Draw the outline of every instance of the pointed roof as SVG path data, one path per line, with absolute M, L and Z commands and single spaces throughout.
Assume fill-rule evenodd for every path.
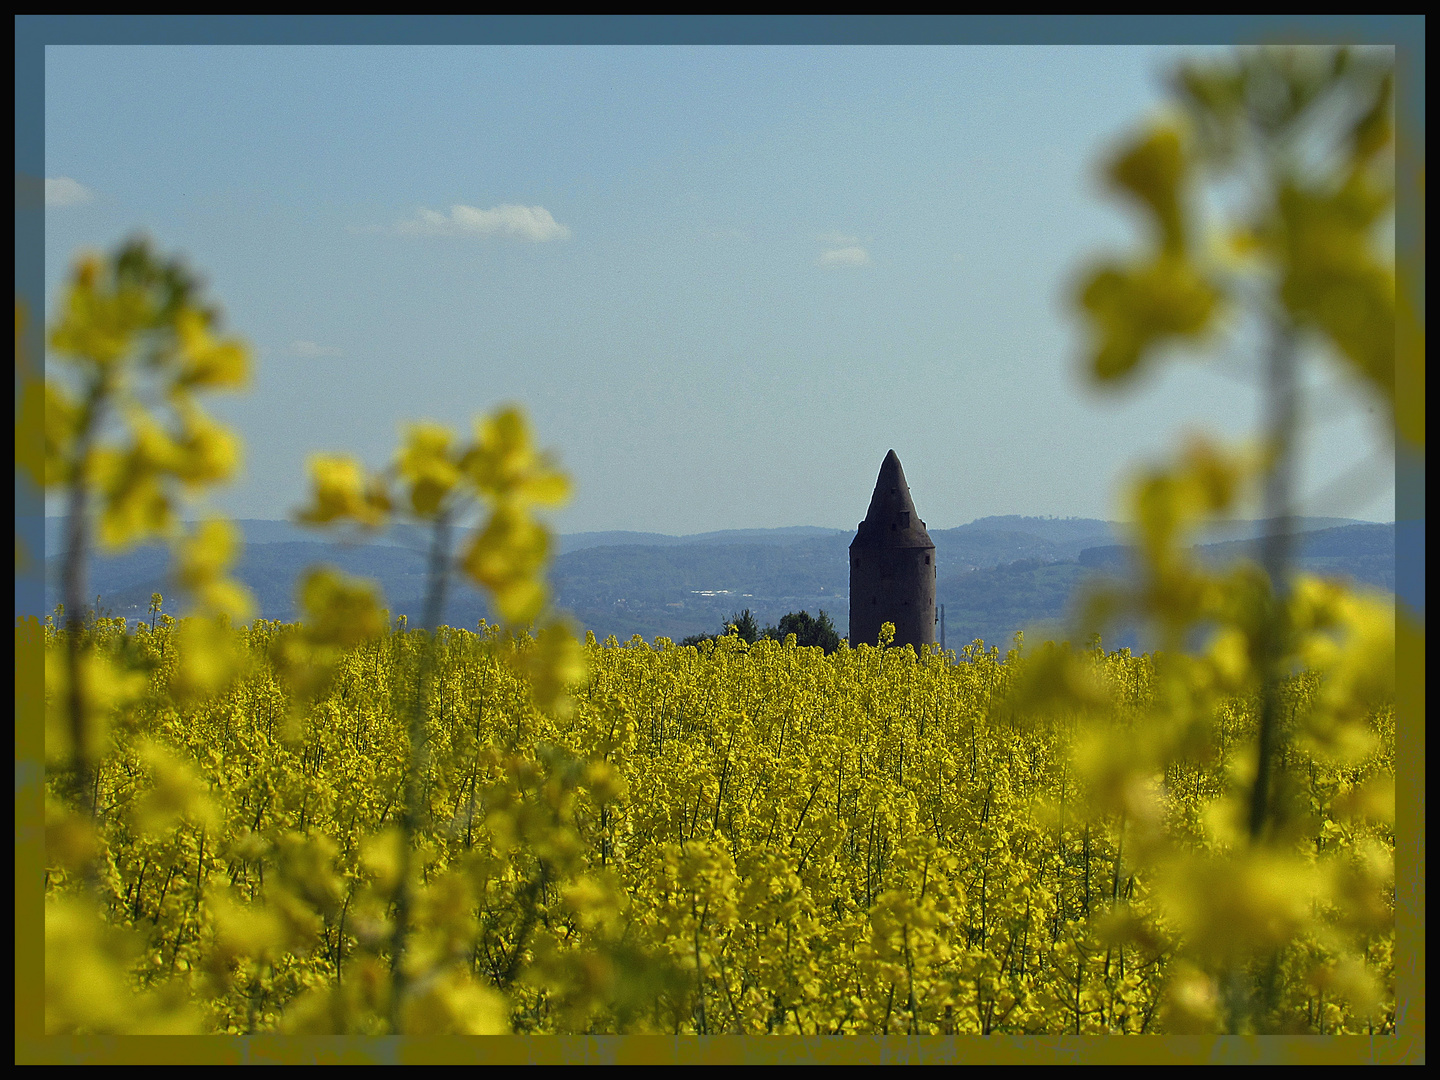
M 934 544 L 916 510 L 898 457 L 892 448 L 882 463 L 866 517 L 859 525 L 857 534 L 851 546 L 864 546 L 906 548 L 933 548 Z

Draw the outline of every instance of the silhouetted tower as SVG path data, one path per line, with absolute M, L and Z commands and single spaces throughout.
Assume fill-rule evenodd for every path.
M 891 449 L 882 464 L 867 514 L 850 546 L 850 645 L 876 644 L 883 622 L 896 624 L 895 645 L 910 644 L 918 649 L 935 641 L 935 547 L 916 511 L 898 456 Z

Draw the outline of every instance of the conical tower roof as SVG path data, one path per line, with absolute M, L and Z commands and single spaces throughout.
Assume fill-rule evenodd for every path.
M 857 534 L 851 546 L 906 548 L 933 548 L 934 544 L 916 510 L 897 454 L 891 449 L 882 463 L 866 517 L 859 525 Z

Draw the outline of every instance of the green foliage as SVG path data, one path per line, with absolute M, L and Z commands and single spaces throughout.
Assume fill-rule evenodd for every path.
M 1390 115 L 1393 53 L 1304 47 L 1259 49 L 1179 69 L 1175 83 L 1180 115 L 1134 138 L 1110 163 L 1108 178 L 1140 207 L 1152 233 L 1148 252 L 1088 270 L 1076 298 L 1094 333 L 1088 366 L 1102 383 L 1126 376 L 1179 340 L 1199 342 L 1250 320 L 1265 338 L 1265 430 L 1259 447 L 1228 449 L 1195 437 L 1169 465 L 1140 472 L 1130 489 L 1135 565 L 1133 582 L 1092 596 L 1086 618 L 1093 630 L 1120 616 L 1142 621 L 1163 648 L 1153 658 L 1142 726 L 1120 722 L 1079 658 L 1056 649 L 1029 670 L 1013 707 L 1033 715 L 1068 710 L 1087 719 L 1073 755 L 1077 776 L 1093 790 L 1088 812 L 1119 814 L 1133 826 L 1132 858 L 1151 883 L 1156 915 L 1174 934 L 1174 961 L 1163 1019 L 1174 1030 L 1258 1033 L 1337 1030 L 1336 993 L 1355 1016 L 1374 1017 L 1382 992 L 1373 967 L 1392 915 L 1372 903 L 1393 878 L 1393 774 L 1364 781 L 1343 796 L 1319 776 L 1364 760 L 1376 744 L 1375 707 L 1393 698 L 1396 618 L 1385 598 L 1295 574 L 1291 527 L 1302 352 L 1317 345 L 1394 404 L 1395 274 L 1377 227 L 1394 207 Z M 1271 528 L 1259 545 L 1260 562 L 1211 567 L 1196 559 L 1192 539 L 1210 521 L 1233 515 L 1260 491 Z M 1233 756 L 1223 783 L 1198 786 L 1184 822 L 1156 787 L 1191 761 L 1212 759 L 1224 747 Z M 1335 860 L 1324 840 L 1344 830 L 1339 818 L 1353 822 L 1354 853 Z M 1299 983 L 1331 996 L 1307 1005 L 1302 1025 L 1292 996 Z M 1235 698 L 1253 700 L 1253 721 L 1236 726 Z M 1309 777 L 1290 770 L 1300 756 L 1311 760 Z
M 213 516 L 186 535 L 174 528 L 176 497 L 226 479 L 238 460 L 239 442 L 206 420 L 191 398 L 196 390 L 239 387 L 249 375 L 244 346 L 212 337 L 215 312 L 199 302 L 196 282 L 178 260 L 161 260 L 136 241 L 106 260 L 87 256 L 77 263 L 64 308 L 50 330 L 50 348 L 68 367 L 37 396 L 38 381 L 19 360 L 21 313 L 17 306 L 17 372 L 27 378 L 16 440 L 45 434 L 44 482 L 69 495 L 64 576 L 69 625 L 48 624 L 46 728 L 54 882 L 69 886 L 47 908 L 64 935 L 48 938 L 47 1023 L 51 1031 L 187 1030 L 202 1022 L 186 1002 L 241 992 L 245 1013 L 209 1014 L 220 1030 L 252 1031 L 273 1021 L 270 1005 L 309 989 L 295 957 L 336 910 L 343 888 L 333 872 L 335 849 L 327 838 L 301 834 L 255 839 L 264 806 L 290 778 L 270 777 L 254 824 L 237 835 L 217 807 L 214 769 L 204 782 L 173 737 L 178 713 L 208 712 L 262 662 L 283 693 L 270 693 L 265 737 L 289 748 L 303 743 L 308 710 L 331 686 L 342 658 L 386 631 L 379 598 L 370 586 L 315 567 L 300 584 L 306 624 L 283 633 L 261 621 L 237 635 L 230 623 L 252 613 L 251 597 L 226 574 L 242 543 L 238 528 Z M 377 885 L 349 893 L 392 922 L 382 937 L 389 953 L 385 968 L 362 946 L 354 980 L 329 993 L 302 997 L 295 1022 L 308 1029 L 489 1033 L 506 1028 L 500 995 L 459 964 L 451 946 L 467 902 L 463 878 L 441 898 L 415 877 L 419 805 L 430 768 L 423 721 L 433 693 L 437 619 L 449 574 L 450 519 L 476 503 L 488 512 L 461 559 L 464 572 L 487 590 L 509 624 L 528 624 L 544 608 L 548 534 L 529 511 L 565 500 L 569 481 L 532 447 L 523 415 L 508 408 L 478 422 L 471 442 L 460 444 L 438 424 L 411 425 L 393 467 L 414 516 L 434 527 L 426 630 L 418 635 L 393 702 L 408 734 L 398 765 L 398 828 L 365 837 Z M 158 534 L 173 541 L 175 584 L 196 601 L 198 613 L 179 622 L 159 614 L 163 599 L 152 593 L 149 624 L 128 635 L 124 619 L 80 615 L 91 497 L 100 495 L 100 540 L 118 547 Z M 133 1009 L 113 1005 L 91 1017 L 76 1004 L 126 982 L 122 970 L 137 946 L 115 915 L 129 907 L 131 922 L 141 919 L 141 883 L 153 860 L 170 866 L 151 923 L 158 928 L 166 893 L 193 849 L 194 888 L 170 934 L 170 960 L 143 971 Z M 551 619 L 533 638 L 511 639 L 504 655 L 538 707 L 566 716 L 571 686 L 584 680 L 583 655 L 565 624 Z M 313 461 L 314 499 L 302 516 L 316 526 L 349 519 L 366 528 L 383 523 L 395 506 L 388 475 L 367 476 L 351 459 L 324 456 Z M 104 821 L 128 830 L 121 841 L 145 853 L 135 889 L 115 904 L 116 849 L 98 826 Z M 273 848 L 279 871 L 265 897 L 237 888 L 237 873 Z M 561 825 L 530 838 L 542 861 L 538 886 L 553 879 Z M 228 890 L 207 879 L 217 840 L 237 853 Z M 132 445 L 115 448 L 102 441 L 120 413 Z M 102 781 L 117 764 L 124 771 L 119 795 Z M 535 902 L 532 888 L 516 901 L 522 912 Z M 205 765 L 220 763 L 213 745 Z
M 733 634 L 747 644 L 754 644 L 762 635 L 762 630 L 750 609 L 746 608 L 742 612 L 732 613 L 725 621 L 719 635 L 696 634 L 684 638 L 680 644 L 687 646 L 696 646 L 703 642 L 714 642 L 719 637 Z
M 730 616 L 721 635 L 734 634 L 742 641 L 752 645 L 762 639 L 784 642 L 788 636 L 794 635 L 799 646 L 821 648 L 827 653 L 834 652 L 840 645 L 841 637 L 827 613 L 822 609 L 816 617 L 804 611 L 788 613 L 779 620 L 778 626 L 767 625 L 762 630 L 749 608 Z M 682 646 L 696 646 L 704 642 L 716 642 L 717 635 L 695 634 L 681 640 Z
M 726 627 L 727 632 L 733 632 L 748 644 L 754 644 L 759 638 L 762 632 L 750 609 L 746 608 L 741 612 L 732 616 Z
M 821 647 L 827 654 L 834 652 L 839 646 L 841 637 L 827 613 L 822 608 L 814 618 L 807 611 L 793 612 L 781 617 L 778 624 L 773 630 L 767 627 L 766 636 L 783 643 L 789 635 L 795 635 L 797 644 L 803 647 Z

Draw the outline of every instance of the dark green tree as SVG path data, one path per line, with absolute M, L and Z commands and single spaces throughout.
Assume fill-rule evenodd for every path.
M 727 634 L 732 626 L 740 638 L 750 644 L 754 644 L 762 636 L 762 631 L 751 610 L 747 608 L 737 614 L 733 613 L 724 625 Z
M 754 644 L 761 636 L 774 636 L 774 627 L 767 627 L 762 631 L 752 612 L 748 608 L 738 613 L 733 613 L 723 622 L 721 631 L 716 634 L 699 634 L 687 636 L 679 643 L 683 646 L 697 646 L 704 641 L 712 641 L 719 637 L 729 634 L 733 628 L 740 638 L 750 644 Z
M 798 646 L 822 648 L 828 654 L 834 652 L 839 646 L 840 636 L 829 616 L 821 609 L 817 617 L 812 617 L 807 611 L 793 612 L 782 617 L 777 627 L 767 628 L 765 636 L 783 642 L 788 634 L 795 633 Z
M 817 618 L 804 611 L 789 613 L 781 618 L 778 625 L 766 625 L 762 630 L 749 608 L 733 614 L 725 621 L 721 634 L 699 634 L 688 636 L 681 641 L 681 645 L 699 645 L 702 641 L 711 640 L 728 633 L 733 629 L 741 639 L 752 645 L 762 638 L 783 642 L 789 634 L 794 633 L 799 646 L 822 647 L 828 655 L 839 647 L 841 638 L 830 617 L 821 609 Z

